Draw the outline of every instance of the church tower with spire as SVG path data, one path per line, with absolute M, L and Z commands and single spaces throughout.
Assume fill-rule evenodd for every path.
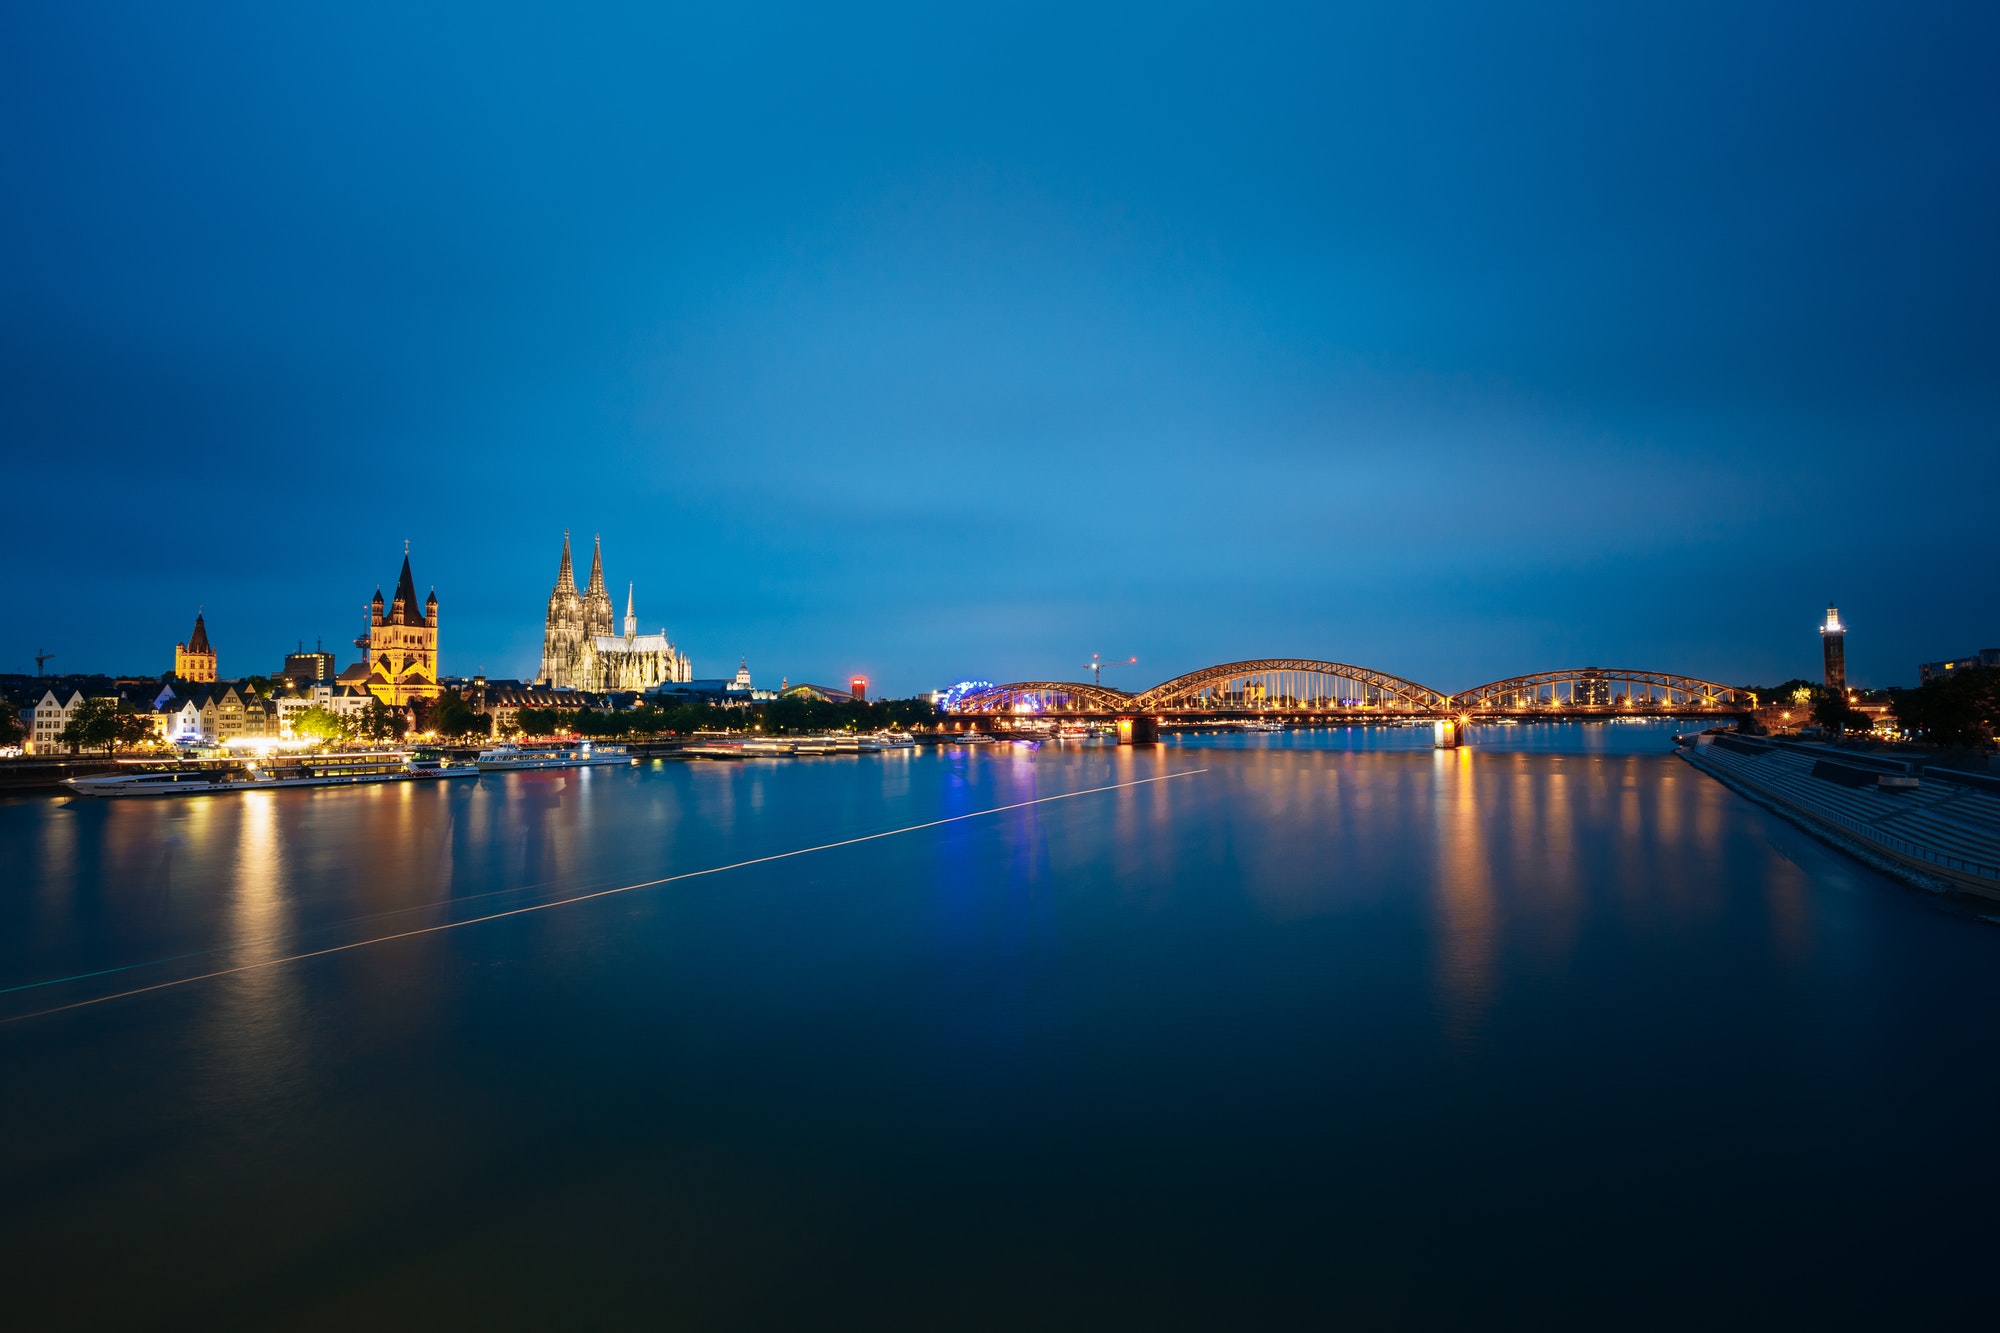
M 434 588 L 420 606 L 415 590 L 406 543 L 405 556 L 392 600 L 385 606 L 379 587 L 371 602 L 367 688 L 382 703 L 397 707 L 417 698 L 433 699 L 443 692 L 438 682 L 438 610 Z
M 614 611 L 604 580 L 600 536 L 594 539 L 593 563 L 585 596 L 585 621 L 588 634 L 593 637 L 607 637 L 615 635 Z
M 587 633 L 584 599 L 575 583 L 569 535 L 565 529 L 557 580 L 548 600 L 542 660 L 537 680 L 559 687 L 574 687 L 582 670 Z
M 187 642 L 176 644 L 174 675 L 184 681 L 201 683 L 214 682 L 217 678 L 217 656 L 208 639 L 202 614 L 198 611 L 192 632 Z

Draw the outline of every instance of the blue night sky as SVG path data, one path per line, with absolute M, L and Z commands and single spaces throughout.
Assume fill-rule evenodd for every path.
M 1141 663 L 1105 679 L 1132 689 L 1217 660 L 1286 654 L 1362 662 L 1448 690 L 1531 669 L 1615 663 L 1756 683 L 1816 672 L 1823 605 L 1839 600 L 1859 682 L 1913 683 L 1916 662 L 2000 644 L 1993 519 L 2000 396 L 2000 6 L 1440 5 L 1250 7 L 603 7 L 24 5 L 0 17 L 0 436 L 9 466 L 1 668 L 158 672 L 202 605 L 226 676 L 273 669 L 299 638 L 345 644 L 410 539 L 417 584 L 439 591 L 445 672 L 531 675 L 563 530 L 604 537 L 610 583 L 714 676 L 747 655 L 760 685 L 867 674 L 893 694 L 961 679 L 1077 678 L 1092 650 Z

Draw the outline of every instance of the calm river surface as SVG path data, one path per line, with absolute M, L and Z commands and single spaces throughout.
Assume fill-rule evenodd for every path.
M 1005 746 L 898 755 L 531 773 L 439 785 L 118 802 L 0 801 L 0 1031 L 0 1294 L 8 1326 L 466 1326 L 1286 1328 L 1534 1321 L 1592 1327 L 1951 1322 L 1993 1309 L 1985 1277 L 2000 1175 L 1986 1132 L 2000 1106 L 2000 929 L 1849 861 L 1674 759 L 1662 726 L 1487 729 L 1473 749 L 1438 754 L 1418 730 L 1217 737 L 1141 749 Z M 837 843 L 812 852 L 510 915 L 560 899 Z

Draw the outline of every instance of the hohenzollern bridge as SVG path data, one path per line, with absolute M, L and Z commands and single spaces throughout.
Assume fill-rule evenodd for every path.
M 1432 720 L 1462 723 L 1508 719 L 1562 720 L 1610 717 L 1717 717 L 1742 714 L 1756 707 L 1749 691 L 1682 674 L 1624 668 L 1586 667 L 1516 676 L 1452 694 L 1373 668 L 1326 660 L 1285 658 L 1241 661 L 1201 668 L 1135 694 L 1090 682 L 1026 681 L 988 687 L 959 698 L 949 711 L 972 725 L 1036 718 L 1121 720 L 1121 734 L 1136 725 L 1143 736 L 1164 724 L 1260 719 L 1308 724 L 1384 720 Z

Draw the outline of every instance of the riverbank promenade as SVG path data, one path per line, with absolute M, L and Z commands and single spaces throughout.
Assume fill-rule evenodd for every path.
M 1905 773 L 1901 764 L 1823 747 L 1745 737 L 1704 735 L 1680 752 L 1691 764 L 1901 876 L 2000 899 L 2000 782 L 1930 766 L 1919 777 Z

